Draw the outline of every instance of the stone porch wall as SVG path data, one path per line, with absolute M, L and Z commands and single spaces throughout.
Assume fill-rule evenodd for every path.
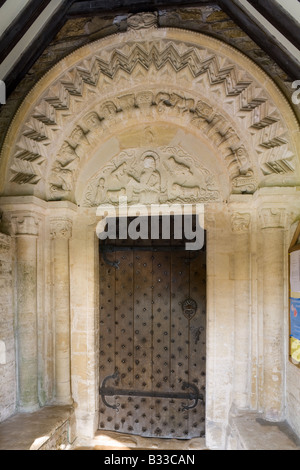
M 289 423 L 298 436 L 300 436 L 300 368 L 298 368 L 294 365 L 287 359 L 286 371 L 286 418 Z M 299 221 L 298 219 L 292 226 L 290 231 L 289 238 L 289 245 L 290 245 L 295 234 Z M 287 358 L 289 353 L 288 348 L 287 349 Z M 299 238 L 298 243 L 300 242 Z
M 11 237 L 0 233 L 0 385 L 0 422 L 2 422 L 14 413 L 16 408 L 16 365 L 15 350 L 14 327 L 13 298 L 13 266 L 12 243 Z
M 287 365 L 287 382 L 286 386 L 287 416 L 287 420 L 298 436 L 300 436 L 300 369 L 297 369 L 293 364 L 289 363 Z
M 288 420 L 299 436 L 300 371 L 287 366 L 287 383 L 286 378 L 285 349 L 288 326 L 287 290 L 287 269 L 277 268 L 287 265 L 286 259 L 288 247 L 288 218 L 284 208 L 292 206 L 293 197 L 265 189 L 260 196 L 249 196 L 245 202 L 242 196 L 232 198 L 228 207 L 216 207 L 207 214 L 208 248 L 208 282 L 207 413 L 207 445 L 214 449 L 224 449 L 228 432 L 228 418 L 232 404 L 239 410 L 256 410 L 271 421 Z M 36 356 L 39 386 L 38 404 L 42 406 L 41 391 L 48 390 L 47 402 L 69 400 L 69 388 L 74 402 L 78 436 L 93 438 L 98 425 L 99 399 L 99 299 L 99 273 L 98 242 L 95 232 L 98 219 L 92 209 L 81 209 L 64 202 L 43 203 L 33 198 L 21 198 L 20 208 L 30 220 L 39 213 L 40 221 L 37 247 L 38 297 L 44 298 L 37 303 L 38 325 L 38 347 L 40 362 Z M 1 302 L 0 341 L 5 342 L 6 354 L 0 354 L 0 359 L 5 356 L 5 364 L 0 364 L 0 417 L 2 421 L 15 412 L 16 392 L 14 345 L 13 264 L 14 243 L 20 243 L 29 231 L 28 225 L 25 235 L 20 234 L 21 241 L 4 235 L 0 236 L 0 296 Z M 64 307 L 71 322 L 55 323 L 53 316 L 58 311 L 54 303 L 55 298 L 60 308 Z M 63 341 L 58 341 L 62 334 L 70 338 L 66 352 L 66 362 L 61 361 Z M 17 307 L 24 300 L 24 282 L 19 282 L 19 290 L 16 294 Z M 280 204 L 269 202 L 279 197 L 283 200 Z M 16 205 L 6 205 L 7 210 L 16 210 Z M 70 360 L 71 371 L 63 365 Z M 68 269 L 60 269 L 62 259 Z M 65 389 L 66 383 L 68 393 L 58 394 Z M 37 244 L 33 237 L 28 243 Z M 48 365 L 47 357 L 55 367 Z M 272 350 L 274 338 L 277 346 Z M 46 278 L 44 289 L 40 286 Z M 272 361 L 268 360 L 271 350 Z M 272 374 L 275 367 L 278 374 Z M 53 384 L 46 389 L 45 384 Z M 274 302 L 274 289 L 277 295 Z

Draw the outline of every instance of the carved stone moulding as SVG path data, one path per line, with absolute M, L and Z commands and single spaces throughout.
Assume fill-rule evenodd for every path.
M 155 27 L 157 18 L 151 13 L 129 17 L 129 31 L 94 43 L 77 51 L 64 60 L 64 73 L 60 63 L 40 82 L 20 109 L 13 125 L 8 134 L 2 155 L 1 174 L 9 174 L 10 184 L 39 186 L 51 170 L 52 190 L 58 199 L 70 192 L 83 149 L 91 143 L 92 131 L 105 132 L 105 126 L 112 126 L 119 113 L 133 112 L 135 108 L 147 113 L 154 105 L 157 112 L 166 112 L 168 107 L 181 116 L 186 126 L 194 125 L 222 148 L 230 149 L 229 164 L 231 177 L 234 181 L 234 192 L 253 192 L 255 183 L 251 170 L 255 173 L 257 168 L 263 175 L 295 172 L 295 149 L 293 137 L 298 126 L 287 104 L 274 84 L 267 82 L 265 74 L 248 59 L 220 41 L 199 34 L 173 29 L 160 29 Z M 150 81 L 152 76 L 157 81 L 180 83 L 182 92 L 163 90 L 153 98 L 150 90 L 135 95 L 131 93 L 129 84 L 142 86 Z M 254 144 L 251 153 L 256 159 L 256 168 L 246 165 L 242 158 L 247 152 L 243 142 L 236 141 L 237 129 L 242 129 L 246 141 Z M 104 89 L 111 90 L 120 89 L 118 100 L 107 100 L 100 110 L 94 111 L 88 107 L 102 95 Z M 213 103 L 224 103 L 225 107 L 230 107 L 234 126 L 229 126 L 223 116 L 215 112 Z M 201 89 L 211 98 L 211 103 L 193 99 L 189 94 Z M 87 107 L 90 113 L 86 117 L 87 129 L 76 122 L 75 115 L 79 120 Z M 65 136 L 66 130 L 74 123 L 72 133 Z M 122 94 L 121 90 L 126 85 L 128 90 Z M 63 149 L 56 148 L 64 141 Z M 52 156 L 57 156 L 55 166 Z
M 65 218 L 51 218 L 50 221 L 50 235 L 52 239 L 64 239 L 66 240 L 71 238 L 72 236 L 72 221 Z
M 253 164 L 247 150 L 229 117 L 212 110 L 207 114 L 204 109 L 211 109 L 210 105 L 199 99 L 193 94 L 180 95 L 179 92 L 170 91 L 158 92 L 154 90 L 146 90 L 124 95 L 99 104 L 93 112 L 88 111 L 63 143 L 52 167 L 48 181 L 50 199 L 68 198 L 72 193 L 78 173 L 84 164 L 86 154 L 93 154 L 104 136 L 110 135 L 112 127 L 107 118 L 109 109 L 109 119 L 113 121 L 113 131 L 118 136 L 118 129 L 123 129 L 125 120 L 124 113 L 131 114 L 131 122 L 140 122 L 145 118 L 144 113 L 155 122 L 167 122 L 171 120 L 190 129 L 201 133 L 209 143 L 214 145 L 217 154 L 222 155 L 230 178 L 232 182 L 233 192 L 238 194 L 245 193 L 254 193 L 257 188 L 257 180 L 252 169 Z M 149 138 L 145 134 L 145 141 Z
M 38 217 L 34 215 L 30 214 L 26 214 L 22 215 L 12 215 L 11 220 L 12 224 L 13 234 L 15 237 L 24 236 L 38 236 L 39 232 L 39 227 L 40 221 Z
M 282 208 L 271 207 L 269 208 L 265 208 L 261 209 L 260 213 L 260 217 L 261 225 L 263 229 L 274 229 L 279 228 L 283 229 L 287 227 L 288 217 L 288 213 L 286 209 Z
M 138 31 L 153 28 L 158 26 L 158 13 L 156 12 L 141 12 L 143 13 L 133 14 L 128 16 L 127 21 L 127 25 L 129 30 Z
M 248 213 L 241 213 L 235 212 L 237 213 L 232 214 L 231 218 L 232 230 L 235 233 L 244 233 L 249 231 L 250 227 L 251 219 L 251 215 Z

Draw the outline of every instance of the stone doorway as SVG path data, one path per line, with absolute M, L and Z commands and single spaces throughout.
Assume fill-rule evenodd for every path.
M 198 251 L 186 251 L 183 239 L 175 240 L 172 232 L 169 240 L 143 240 L 133 241 L 110 240 L 105 249 L 100 245 L 100 406 L 99 429 L 148 437 L 189 439 L 205 436 L 206 344 L 206 252 L 205 247 Z

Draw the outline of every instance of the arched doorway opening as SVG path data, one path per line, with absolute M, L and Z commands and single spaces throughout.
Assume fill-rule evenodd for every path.
M 206 345 L 206 249 L 204 236 L 196 250 L 189 250 L 187 243 L 191 244 L 191 238 L 184 235 L 191 232 L 187 225 L 191 226 L 195 240 L 197 216 L 169 216 L 133 218 L 128 220 L 128 231 L 134 238 L 119 239 L 120 227 L 125 222 L 118 219 L 117 236 L 100 243 L 100 390 L 99 429 L 150 437 L 185 439 L 205 436 Z M 132 224 L 139 225 L 139 238 L 133 235 Z M 151 238 L 155 231 L 158 236 Z

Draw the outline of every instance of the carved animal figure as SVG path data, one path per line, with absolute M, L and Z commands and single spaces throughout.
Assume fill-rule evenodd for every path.
M 176 161 L 175 157 L 171 157 L 168 159 L 167 166 L 171 173 L 173 173 L 178 176 L 189 177 L 193 175 L 193 174 L 190 169 L 191 168 L 183 163 Z
M 126 189 L 124 188 L 120 188 L 122 189 L 112 190 L 108 190 L 106 194 L 107 199 L 108 201 L 109 202 L 113 204 L 118 204 L 119 202 L 119 198 L 122 197 L 126 196 Z
M 173 93 L 170 96 L 169 100 L 172 106 L 174 107 L 181 113 L 187 112 L 193 109 L 195 103 L 193 99 L 188 99 L 177 94 Z
M 174 196 L 179 197 L 182 199 L 195 200 L 199 199 L 200 197 L 200 189 L 198 186 L 192 187 L 185 187 L 176 183 L 174 183 L 172 187 Z
M 59 164 L 52 169 L 52 171 L 51 176 L 49 181 L 51 193 L 63 193 L 72 191 L 73 185 L 73 173 L 71 170 L 62 168 Z

